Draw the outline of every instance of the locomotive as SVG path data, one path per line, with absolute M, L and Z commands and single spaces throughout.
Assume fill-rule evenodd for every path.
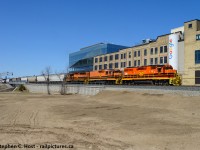
M 66 82 L 71 83 L 77 83 L 90 84 L 94 83 L 111 84 L 124 84 L 122 85 L 126 84 L 128 85 L 133 84 L 142 84 L 163 85 L 181 85 L 181 78 L 177 71 L 173 69 L 174 68 L 170 65 L 167 64 L 163 65 L 154 65 L 135 67 L 129 67 L 123 69 L 125 70 L 118 70 L 112 69 L 114 70 L 108 69 L 96 71 L 84 72 L 78 72 L 70 73 L 66 75 Z

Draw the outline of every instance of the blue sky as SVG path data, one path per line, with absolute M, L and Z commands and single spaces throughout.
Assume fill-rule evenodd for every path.
M 175 28 L 183 25 L 184 22 L 194 19 L 200 19 L 199 11 L 200 1 L 198 0 L 168 0 L 164 1 L 160 0 L 104 0 L 0 0 L 0 50 L 1 54 L 0 63 L 0 72 L 13 72 L 15 77 L 19 76 L 36 75 L 41 74 L 41 72 L 46 66 L 51 66 L 53 74 L 55 71 L 59 72 L 64 70 L 68 64 L 68 57 L 69 53 L 77 51 L 81 48 L 100 42 L 106 42 L 128 46 L 132 46 L 138 43 L 145 38 L 155 38 L 160 35 L 169 33 L 171 28 Z

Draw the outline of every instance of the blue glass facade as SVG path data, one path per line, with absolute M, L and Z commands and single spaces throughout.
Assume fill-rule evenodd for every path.
M 119 51 L 121 49 L 128 48 L 125 46 L 118 45 L 107 43 L 100 43 L 80 49 L 80 51 L 69 54 L 69 62 L 70 72 L 75 71 L 89 71 L 93 70 L 93 59 L 94 57 L 99 55 L 106 54 Z

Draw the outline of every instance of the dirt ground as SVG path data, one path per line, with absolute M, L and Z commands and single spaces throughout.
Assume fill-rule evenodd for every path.
M 0 145 L 11 144 L 15 145 L 19 144 L 36 145 L 36 147 L 25 147 L 20 149 L 43 149 L 39 146 L 47 144 L 68 145 L 73 145 L 73 148 L 66 148 L 64 149 L 83 150 L 130 150 L 200 150 L 200 97 L 186 97 L 157 94 L 140 93 L 123 91 L 123 92 L 105 91 L 95 96 L 67 95 L 47 95 L 23 93 L 0 93 Z M 17 148 L 12 148 L 16 150 Z

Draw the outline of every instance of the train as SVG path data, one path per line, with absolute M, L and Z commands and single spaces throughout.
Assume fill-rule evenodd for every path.
M 162 85 L 181 85 L 181 77 L 177 72 L 177 70 L 174 70 L 172 66 L 168 64 L 163 64 L 165 65 L 154 65 L 135 67 L 128 67 L 123 69 L 125 70 L 108 69 L 95 71 L 83 72 L 78 72 L 70 73 L 66 75 L 66 82 L 69 83 L 74 83 L 91 84 L 96 83 L 116 85 L 136 85 L 141 84 Z
M 65 74 L 51 74 L 49 77 L 49 82 L 52 83 L 60 83 L 64 81 L 67 83 L 72 84 L 96 84 L 117 85 L 137 85 L 141 84 L 162 85 L 181 85 L 181 77 L 177 72 L 177 70 L 174 70 L 172 66 L 168 64 L 163 64 L 165 65 L 151 65 L 147 66 L 131 67 L 124 68 L 123 70 L 115 69 L 108 69 L 91 71 L 77 72 L 72 72 Z M 7 79 L 4 81 L 7 83 L 17 82 L 32 83 L 46 83 L 48 78 L 42 75 L 38 75 L 40 76 L 32 76 L 15 78 Z

